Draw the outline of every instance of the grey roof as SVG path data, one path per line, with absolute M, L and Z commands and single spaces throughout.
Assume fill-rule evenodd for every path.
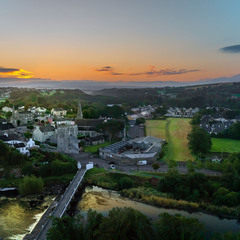
M 53 126 L 47 125 L 46 126 L 42 126 L 39 128 L 41 132 L 51 132 L 55 131 L 55 128 Z
M 126 141 L 122 141 L 115 143 L 104 148 L 104 150 L 109 152 L 113 152 L 115 153 L 119 151 L 119 149 L 127 145 L 129 143 Z
M 7 136 L 6 135 L 0 136 L 0 140 L 5 141 L 20 140 L 21 139 L 18 135 L 14 134 Z
M 75 123 L 79 126 L 82 126 L 95 127 L 100 124 L 105 120 L 103 119 L 76 119 Z
M 12 123 L 0 123 L 0 130 L 5 130 L 14 129 L 15 128 Z
M 57 111 L 67 111 L 65 109 L 61 108 L 55 108 L 52 110 Z
M 25 147 L 25 144 L 23 143 L 17 143 L 12 145 L 16 148 L 20 148 Z

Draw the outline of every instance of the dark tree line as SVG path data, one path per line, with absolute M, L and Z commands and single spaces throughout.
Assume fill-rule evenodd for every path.
M 93 240 L 135 240 L 153 240 L 158 239 L 167 240 L 172 239 L 170 240 L 190 239 L 199 240 L 203 239 L 203 226 L 197 219 L 182 217 L 184 216 L 178 215 L 172 216 L 166 213 L 160 214 L 159 218 L 156 223 L 152 223 L 152 221 L 140 212 L 131 208 L 113 208 L 106 217 L 103 216 L 95 211 L 89 210 L 87 216 L 87 221 L 84 225 L 83 217 L 79 216 L 74 218 L 67 216 L 62 219 L 57 218 L 53 219 L 53 227 L 49 231 L 47 237 L 48 240 Z

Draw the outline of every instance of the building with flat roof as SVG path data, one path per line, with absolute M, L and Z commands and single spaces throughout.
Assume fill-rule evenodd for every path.
M 121 141 L 108 146 L 104 148 L 99 148 L 99 153 L 100 157 L 104 159 L 113 161 L 117 164 L 122 165 L 135 165 L 140 161 L 145 160 L 149 163 L 153 163 L 158 157 L 158 155 L 162 150 L 162 145 L 164 144 L 164 140 L 157 138 L 148 136 L 146 137 L 142 137 L 127 141 Z

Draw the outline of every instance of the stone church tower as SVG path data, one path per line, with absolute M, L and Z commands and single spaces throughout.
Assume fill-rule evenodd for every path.
M 83 119 L 82 108 L 81 103 L 79 98 L 78 110 L 77 113 L 76 120 Z
M 17 127 L 17 123 L 16 112 L 15 107 L 13 104 L 13 109 L 11 119 L 10 117 L 10 122 L 16 127 Z

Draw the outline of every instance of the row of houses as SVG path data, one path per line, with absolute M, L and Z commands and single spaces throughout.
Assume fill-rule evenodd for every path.
M 166 112 L 165 116 L 170 117 L 181 117 L 192 118 L 199 110 L 199 108 L 182 108 L 174 107 L 176 108 L 171 107 L 167 110 L 167 114 Z
M 14 107 L 13 108 L 5 106 L 5 107 L 2 108 L 2 111 L 6 113 L 8 112 L 12 112 L 13 114 L 13 111 L 24 112 L 32 113 L 33 114 L 37 114 L 37 115 L 46 113 L 47 109 L 43 107 L 29 107 L 26 111 L 24 106 L 18 107 L 18 108 L 16 111 Z M 54 116 L 65 116 L 67 114 L 67 110 L 66 110 L 62 108 L 52 108 L 51 110 L 51 114 Z
M 134 125 L 136 120 L 136 119 L 140 118 L 144 118 L 147 119 L 151 118 L 153 113 L 155 112 L 155 108 L 150 105 L 146 106 L 136 108 L 132 108 L 131 111 L 134 114 L 131 114 L 127 115 L 127 117 L 130 123 L 128 124 L 133 125 Z
M 201 118 L 200 123 L 200 127 L 206 131 L 210 134 L 214 134 L 216 135 L 224 131 L 230 127 L 230 126 L 239 121 L 240 121 L 239 119 L 233 119 L 229 120 L 222 117 L 217 116 L 217 118 L 213 117 L 215 116 L 207 115 L 205 115 Z

